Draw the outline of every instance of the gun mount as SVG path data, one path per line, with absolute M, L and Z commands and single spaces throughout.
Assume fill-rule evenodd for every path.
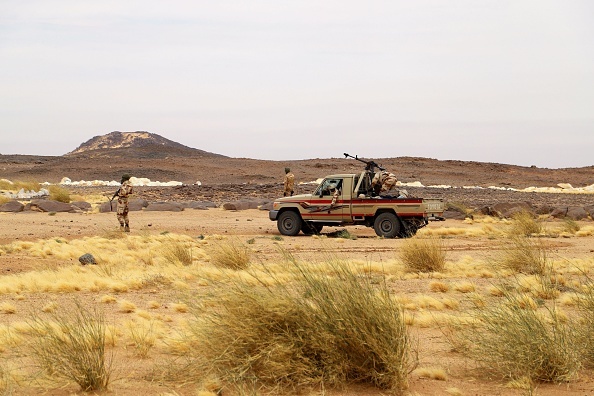
M 351 158 L 366 164 L 365 170 L 371 172 L 371 173 L 375 173 L 375 168 L 377 168 L 382 171 L 386 169 L 385 168 L 381 166 L 374 161 L 367 161 L 363 159 L 358 157 L 357 155 L 353 156 L 347 153 L 343 153 L 346 159 L 347 158 Z

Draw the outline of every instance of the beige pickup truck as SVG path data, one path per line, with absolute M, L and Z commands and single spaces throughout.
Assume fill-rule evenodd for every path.
M 371 174 L 367 170 L 359 174 L 339 174 L 326 176 L 313 193 L 280 198 L 273 203 L 273 208 L 269 213 L 269 219 L 276 222 L 281 235 L 294 236 L 301 232 L 306 235 L 319 234 L 324 226 L 338 226 L 361 225 L 374 228 L 377 235 L 385 238 L 408 237 L 415 235 L 417 230 L 427 225 L 429 220 L 443 220 L 444 202 L 440 199 L 407 198 L 371 196 Z

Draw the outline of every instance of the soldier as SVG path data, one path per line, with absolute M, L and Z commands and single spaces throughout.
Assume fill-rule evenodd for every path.
M 387 192 L 392 189 L 396 185 L 397 179 L 395 175 L 384 170 L 379 170 L 373 177 L 371 185 L 374 192 L 378 195 Z
M 294 175 L 295 174 L 291 173 L 290 168 L 286 167 L 285 169 L 284 186 L 284 196 L 286 197 L 287 195 L 292 196 L 294 192 Z
M 334 183 L 329 186 L 329 191 L 334 194 L 332 194 L 332 199 L 330 207 L 332 208 L 336 205 L 338 198 L 341 194 L 341 191 L 340 184 L 338 185 L 335 183 Z
M 118 196 L 117 207 L 117 218 L 120 224 L 120 231 L 130 232 L 129 224 L 128 211 L 129 213 L 128 199 L 129 195 L 133 192 L 132 186 L 130 180 L 131 176 L 128 174 L 123 174 L 121 181 L 121 186 L 116 193 L 117 198 Z

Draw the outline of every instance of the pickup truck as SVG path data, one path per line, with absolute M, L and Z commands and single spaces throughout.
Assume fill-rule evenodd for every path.
M 279 232 L 283 235 L 294 236 L 301 232 L 306 235 L 319 234 L 324 226 L 338 226 L 361 225 L 374 228 L 377 235 L 385 238 L 410 237 L 416 234 L 417 230 L 427 225 L 429 220 L 443 220 L 442 216 L 445 206 L 442 199 L 405 198 L 388 196 L 376 196 L 372 193 L 370 172 L 365 171 L 360 174 L 336 174 L 325 177 L 317 187 L 313 193 L 281 198 L 274 201 L 272 210 L 268 211 L 270 220 L 276 221 Z

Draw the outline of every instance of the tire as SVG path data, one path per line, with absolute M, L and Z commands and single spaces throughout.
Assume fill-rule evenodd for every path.
M 282 235 L 289 236 L 295 236 L 299 233 L 302 228 L 303 222 L 299 214 L 293 211 L 285 211 L 280 214 L 277 221 L 277 227 L 279 231 Z
M 307 222 L 303 222 L 303 224 L 301 230 L 305 235 L 316 235 L 320 234 L 321 230 L 323 229 L 323 225 L 317 223 Z
M 389 212 L 385 212 L 380 214 L 375 218 L 374 225 L 374 229 L 377 235 L 381 237 L 392 239 L 399 235 L 402 227 L 399 218 L 394 214 Z

